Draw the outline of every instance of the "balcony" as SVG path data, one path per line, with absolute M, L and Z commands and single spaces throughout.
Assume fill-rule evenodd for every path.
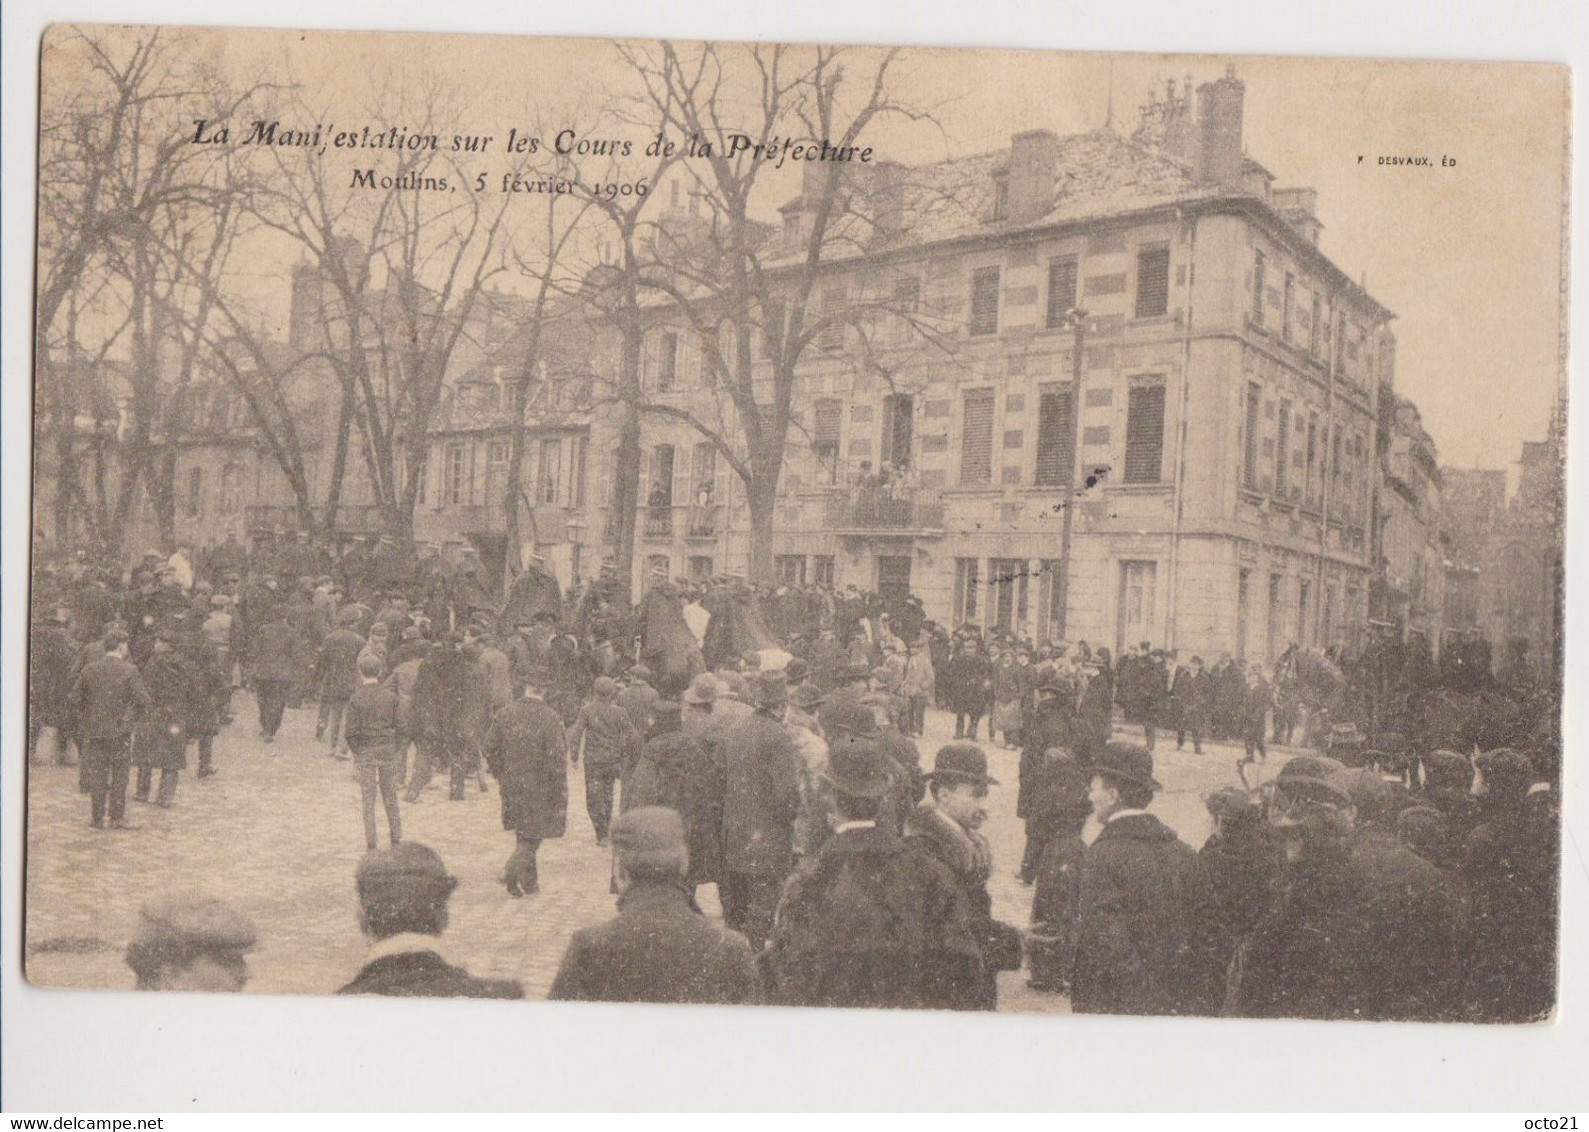
M 342 504 L 337 509 L 335 529 L 339 533 L 351 535 L 382 533 L 384 525 L 381 507 L 373 504 Z M 291 505 L 251 505 L 245 509 L 249 530 L 268 531 L 278 529 L 286 533 L 296 532 L 300 527 L 298 507 Z M 325 504 L 310 508 L 315 524 L 323 528 L 327 511 Z
M 644 539 L 661 541 L 680 536 L 689 541 L 714 541 L 725 528 L 723 505 L 668 504 L 640 507 L 639 535 Z M 609 516 L 609 528 L 613 522 Z
M 837 491 L 826 499 L 824 522 L 827 529 L 850 534 L 872 534 L 941 533 L 944 528 L 944 504 L 941 492 L 935 489 L 900 487 L 856 487 Z

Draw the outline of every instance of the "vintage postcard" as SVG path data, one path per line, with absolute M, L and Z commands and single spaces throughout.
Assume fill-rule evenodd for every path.
M 42 44 L 34 409 L 25 966 L 40 987 L 1506 1023 L 1547 1021 L 1557 1004 L 1569 71 L 1547 65 L 579 40 L 57 25 Z

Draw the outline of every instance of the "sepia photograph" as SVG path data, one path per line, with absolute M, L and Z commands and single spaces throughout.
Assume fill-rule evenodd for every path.
M 1548 1026 L 1558 1006 L 1571 71 L 1558 64 L 509 37 L 55 24 L 40 47 L 22 965 L 34 988 Z

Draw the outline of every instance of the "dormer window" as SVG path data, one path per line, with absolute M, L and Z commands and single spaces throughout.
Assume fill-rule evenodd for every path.
M 802 237 L 802 218 L 799 212 L 795 212 L 786 216 L 784 222 L 784 236 L 786 241 L 790 243 L 798 242 Z
M 1009 211 L 1009 185 L 1007 175 L 1001 175 L 996 176 L 994 183 L 994 195 L 992 219 L 998 221 L 1007 219 Z

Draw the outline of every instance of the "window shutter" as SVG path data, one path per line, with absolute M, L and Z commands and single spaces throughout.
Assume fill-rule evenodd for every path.
M 1065 485 L 1072 482 L 1074 471 L 1073 417 L 1072 410 L 1073 397 L 1071 388 L 1058 386 L 1045 386 L 1040 390 L 1038 435 L 1034 482 L 1039 485 Z
M 1260 415 L 1261 387 L 1256 383 L 1248 383 L 1245 426 L 1244 484 L 1248 489 L 1256 490 L 1258 485 L 1258 457 L 1260 449 Z
M 994 406 L 994 391 L 989 388 L 965 391 L 962 433 L 962 446 L 960 483 L 965 484 L 987 483 L 992 479 L 992 450 Z
M 835 285 L 824 291 L 822 296 L 820 317 L 824 325 L 819 336 L 819 344 L 823 349 L 841 349 L 844 343 L 844 332 L 845 328 L 842 316 L 846 295 L 843 287 Z
M 1135 316 L 1141 318 L 1162 316 L 1167 312 L 1170 252 L 1167 245 L 1141 249 L 1138 254 Z
M 1159 383 L 1134 385 L 1129 391 L 1125 469 L 1125 483 L 1155 483 L 1161 480 L 1165 401 L 1165 385 Z
M 1048 276 L 1048 294 L 1047 325 L 1050 329 L 1062 326 L 1069 311 L 1077 306 L 1077 261 L 1074 256 L 1050 260 Z
M 968 332 L 972 335 L 991 335 L 997 333 L 1000 277 L 1000 267 L 993 266 L 978 269 L 972 272 L 971 314 Z

